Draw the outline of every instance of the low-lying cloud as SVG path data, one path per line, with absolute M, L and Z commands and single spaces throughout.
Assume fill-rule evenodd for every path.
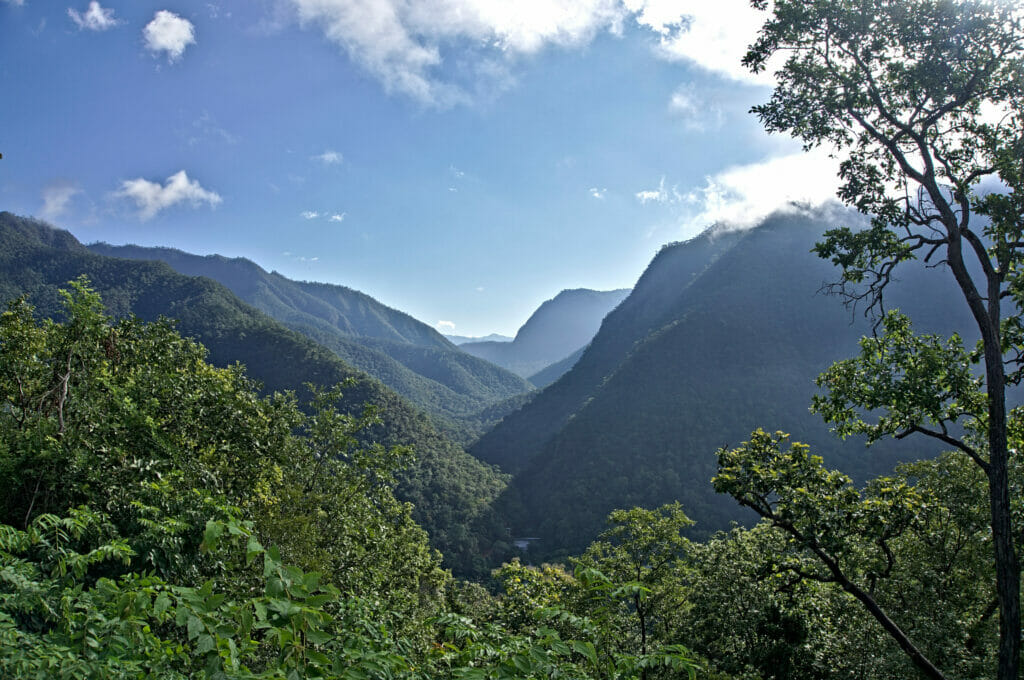
M 798 152 L 752 164 L 734 166 L 707 178 L 705 186 L 690 192 L 685 196 L 686 202 L 698 209 L 687 221 L 688 231 L 697 231 L 713 224 L 724 224 L 738 228 L 753 226 L 776 210 L 795 203 L 816 205 L 835 199 L 840 182 L 837 175 L 838 161 L 829 157 L 826 151 L 819 149 L 809 152 Z

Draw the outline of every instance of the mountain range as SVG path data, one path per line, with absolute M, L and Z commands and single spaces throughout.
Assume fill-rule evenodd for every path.
M 628 295 L 629 290 L 598 291 L 586 289 L 562 290 L 555 298 L 543 302 L 518 331 L 512 342 L 481 341 L 461 343 L 460 349 L 505 368 L 525 378 L 541 371 L 577 352 L 593 338 L 605 316 Z
M 335 353 L 280 323 L 244 301 L 212 278 L 182 275 L 163 262 L 112 257 L 88 249 L 70 234 L 39 221 L 0 211 L 0 301 L 26 295 L 41 317 L 60 316 L 61 300 L 57 290 L 83 274 L 89 278 L 91 286 L 100 293 L 109 313 L 115 316 L 135 315 L 150 322 L 162 316 L 175 319 L 182 335 L 199 340 L 209 351 L 209 360 L 216 365 L 244 364 L 249 376 L 261 382 L 266 391 L 294 390 L 301 399 L 309 395 L 304 384 L 344 385 L 343 410 L 358 415 L 367 403 L 375 409 L 382 423 L 363 433 L 364 442 L 412 447 L 416 458 L 410 467 L 400 473 L 396 496 L 413 504 L 414 519 L 428 531 L 433 545 L 444 553 L 446 564 L 461 574 L 486 574 L 486 556 L 494 550 L 503 551 L 504 528 L 491 520 L 489 504 L 505 485 L 506 478 L 490 466 L 479 462 L 437 430 L 431 418 L 377 380 L 343 362 Z M 390 324 L 396 337 L 435 343 L 440 351 L 446 350 L 447 340 L 423 332 L 416 324 Z M 246 270 L 246 262 L 235 262 L 234 266 Z
M 86 272 L 113 314 L 176 317 L 182 332 L 203 341 L 217 365 L 241 361 L 269 389 L 301 389 L 305 381 L 328 385 L 349 378 L 345 407 L 355 413 L 365 401 L 377 406 L 383 421 L 368 440 L 414 446 L 418 462 L 403 474 L 398 490 L 452 567 L 464 574 L 485 574 L 492 563 L 509 555 L 511 536 L 536 537 L 529 550 L 531 560 L 556 559 L 579 552 L 599 533 L 610 510 L 678 501 L 697 523 L 693 535 L 705 536 L 745 517 L 733 501 L 712 491 L 716 448 L 740 444 L 756 427 L 785 430 L 858 480 L 888 472 L 896 462 L 932 455 L 937 449 L 915 441 L 882 442 L 868 449 L 859 440 L 838 441 L 809 409 L 815 377 L 833 362 L 854 353 L 860 336 L 873 332 L 871 320 L 821 291 L 839 272 L 810 251 L 825 229 L 862 220 L 857 214 L 835 209 L 791 209 L 743 231 L 715 227 L 690 240 L 663 246 L 631 291 L 564 291 L 540 307 L 512 341 L 466 343 L 483 353 L 504 345 L 502 358 L 525 373 L 528 361 L 546 362 L 526 379 L 469 355 L 428 326 L 342 286 L 291 281 L 246 260 L 196 256 L 172 250 L 80 244 L 72 235 L 37 221 L 0 212 L 0 297 L 28 294 L 44 316 L 58 313 L 57 287 Z M 947 333 L 971 325 L 966 306 L 944 304 L 955 297 L 948 275 L 911 266 L 886 294 L 887 304 L 908 311 L 918 331 Z M 467 441 L 482 432 L 467 454 L 451 437 Z
M 696 524 L 695 535 L 706 535 L 744 517 L 732 500 L 715 494 L 709 482 L 715 471 L 715 449 L 744 442 L 755 428 L 784 430 L 812 446 L 812 451 L 860 480 L 890 471 L 896 462 L 934 454 L 936 449 L 918 441 L 881 442 L 868 449 L 861 440 L 835 440 L 819 417 L 808 412 L 816 376 L 833 362 L 856 352 L 858 338 L 872 330 L 870 321 L 820 290 L 838 271 L 809 251 L 827 228 L 859 218 L 850 212 L 778 213 L 755 228 L 742 231 L 712 229 L 687 242 L 667 245 L 653 260 L 628 297 L 604 319 L 601 328 L 570 370 L 493 428 L 470 449 L 474 455 L 514 475 L 495 507 L 515 535 L 539 538 L 531 547 L 534 559 L 557 558 L 580 551 L 602 530 L 604 519 L 613 508 L 653 507 L 678 499 Z M 949 278 L 933 271 L 909 268 L 907 279 L 893 285 L 886 299 L 909 312 L 919 331 L 945 332 L 969 322 L 966 306 L 949 307 L 942 302 L 953 298 Z
M 360 292 L 343 286 L 291 280 L 276 272 L 268 272 L 246 258 L 228 258 L 218 255 L 200 256 L 174 249 L 98 243 L 87 246 L 91 252 L 107 256 L 164 262 L 181 274 L 210 277 L 227 287 L 238 297 L 286 326 L 328 348 L 348 364 L 371 375 L 431 415 L 439 427 L 455 439 L 467 443 L 494 422 L 481 420 L 480 411 L 534 388 L 528 381 L 494 364 L 465 353 L 431 327 Z
M 445 334 L 444 337 L 454 344 L 461 345 L 470 342 L 509 342 L 513 340 L 513 337 L 503 335 L 495 333 L 492 333 L 486 336 L 477 337 L 454 335 Z

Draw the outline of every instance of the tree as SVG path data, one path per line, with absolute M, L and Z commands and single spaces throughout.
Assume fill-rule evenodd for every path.
M 582 556 L 573 560 L 579 573 L 595 570 L 618 587 L 610 591 L 593 590 L 590 598 L 583 598 L 582 605 L 592 617 L 599 618 L 598 612 L 604 613 L 609 622 L 608 646 L 643 656 L 660 640 L 668 640 L 671 621 L 685 605 L 679 577 L 684 570 L 690 543 L 681 533 L 694 523 L 685 514 L 677 501 L 652 510 L 640 508 L 614 510 L 608 517 L 610 528 L 601 534 Z M 647 672 L 642 672 L 641 678 L 647 679 Z
M 871 421 L 879 433 L 900 437 L 916 434 L 936 438 L 969 456 L 986 475 L 1000 628 L 998 679 L 1017 679 L 1021 647 L 1020 564 L 1013 538 L 1018 530 L 1011 512 L 1009 431 L 1012 417 L 1006 406 L 1006 388 L 1024 379 L 1024 165 L 1024 14 L 1014 3 L 996 0 L 778 0 L 743 62 L 754 71 L 764 70 L 776 54 L 786 55 L 771 100 L 753 109 L 769 132 L 791 132 L 808 149 L 824 145 L 841 158 L 839 198 L 872 217 L 869 229 L 832 229 L 815 250 L 843 269 L 834 290 L 875 313 L 884 308 L 884 293 L 899 265 L 914 259 L 945 271 L 955 279 L 981 338 L 972 359 L 983 366 L 983 400 L 962 405 L 944 387 L 942 372 L 910 381 L 907 374 L 918 358 L 913 340 L 892 356 L 885 383 L 878 389 L 859 381 L 857 371 L 824 379 L 835 399 L 821 412 L 842 430 L 870 420 L 873 411 L 901 416 Z M 904 409 L 898 397 L 913 389 L 921 408 Z M 768 0 L 751 0 L 755 8 L 767 9 Z

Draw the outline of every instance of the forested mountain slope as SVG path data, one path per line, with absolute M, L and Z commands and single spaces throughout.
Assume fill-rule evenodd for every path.
M 516 473 L 497 505 L 516 534 L 540 537 L 541 554 L 578 551 L 601 530 L 604 517 L 612 508 L 649 507 L 679 499 L 701 533 L 723 528 L 740 514 L 733 500 L 714 494 L 709 481 L 714 472 L 716 448 L 744 441 L 756 427 L 788 431 L 830 462 L 861 479 L 890 470 L 897 460 L 914 459 L 937 451 L 911 442 L 889 442 L 866 449 L 860 441 L 837 441 L 818 417 L 808 412 L 816 375 L 836 360 L 854 353 L 858 337 L 870 331 L 870 325 L 833 297 L 817 294 L 823 283 L 836 277 L 832 266 L 808 251 L 831 221 L 799 215 L 777 215 L 746 232 L 706 233 L 688 242 L 667 246 L 653 261 L 631 295 L 606 321 L 573 370 L 500 424 L 473 448 L 476 455 Z M 927 271 L 893 288 L 889 300 L 919 320 L 918 330 L 941 330 L 966 319 L 966 309 L 942 307 L 947 279 Z
M 629 294 L 629 290 L 598 291 L 586 289 L 562 290 L 556 297 L 541 304 L 519 330 L 512 342 L 497 342 L 489 341 L 464 343 L 459 346 L 464 351 L 502 366 L 524 377 L 528 377 L 550 365 L 563 360 L 590 342 L 605 316 Z
M 193 276 L 206 276 L 222 283 L 243 300 L 290 328 L 329 348 L 346 362 L 378 379 L 435 417 L 449 433 L 460 434 L 467 439 L 479 433 L 476 429 L 452 423 L 469 417 L 490 405 L 532 389 L 527 381 L 493 364 L 462 352 L 433 328 L 358 291 L 340 285 L 294 281 L 274 272 L 268 272 L 250 260 L 216 255 L 200 256 L 174 249 L 98 243 L 87 246 L 94 253 L 138 260 L 158 260 L 166 263 L 178 272 Z
M 41 222 L 0 212 L 0 299 L 8 300 L 26 293 L 41 315 L 52 315 L 61 308 L 57 289 L 85 273 L 111 313 L 117 316 L 133 314 L 150 321 L 162 315 L 176 319 L 181 334 L 199 339 L 209 350 L 209 360 L 219 366 L 241 361 L 251 377 L 262 382 L 268 391 L 294 389 L 302 395 L 306 381 L 327 386 L 348 380 L 352 383 L 345 387 L 345 406 L 351 413 L 361 412 L 364 402 L 375 406 L 383 422 L 369 431 L 369 438 L 387 445 L 407 445 L 415 448 L 416 462 L 401 474 L 397 496 L 414 504 L 414 517 L 430 534 L 434 545 L 443 551 L 448 564 L 463 572 L 479 568 L 480 555 L 489 552 L 491 539 L 480 542 L 477 529 L 489 530 L 487 505 L 505 484 L 501 476 L 463 451 L 436 430 L 428 417 L 377 381 L 345 364 L 325 348 L 289 329 L 240 300 L 224 286 L 208 278 L 181 275 L 162 262 L 121 259 L 92 253 L 68 233 Z

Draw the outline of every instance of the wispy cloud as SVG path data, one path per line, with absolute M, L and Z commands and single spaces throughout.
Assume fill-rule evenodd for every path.
M 300 213 L 301 217 L 307 220 L 311 220 L 316 219 L 321 216 L 319 212 L 310 210 L 307 210 Z
M 593 187 L 589 189 L 589 193 L 593 198 L 598 199 L 604 199 L 606 194 L 607 190 L 606 188 L 601 188 Z
M 312 158 L 321 162 L 326 165 L 340 164 L 343 160 L 342 154 L 333 150 L 328 150 L 320 154 L 313 156 Z
M 181 58 L 185 50 L 189 45 L 196 44 L 194 25 L 188 20 L 167 10 L 159 10 L 152 20 L 144 27 L 143 32 L 146 47 L 155 54 L 166 53 L 169 62 L 174 62 Z
M 456 329 L 456 325 L 454 322 L 447 320 L 440 320 L 436 322 L 435 326 L 439 331 L 448 333 L 452 332 Z
M 136 204 L 139 217 L 143 220 L 148 220 L 161 211 L 180 203 L 186 202 L 196 207 L 204 203 L 214 207 L 222 202 L 221 196 L 202 187 L 198 181 L 189 179 L 185 170 L 181 170 L 168 178 L 164 184 L 140 178 L 124 181 L 115 196 L 128 199 Z
M 335 213 L 329 216 L 329 221 L 339 223 L 343 222 L 345 220 L 347 213 Z
M 666 189 L 665 177 L 662 176 L 656 189 L 641 190 L 635 193 L 635 197 L 643 204 L 653 203 L 666 204 L 677 203 L 683 200 L 683 196 L 678 191 L 677 185 Z
M 202 141 L 210 139 L 229 144 L 235 144 L 239 141 L 237 137 L 219 124 L 208 111 L 204 111 L 201 115 L 192 121 L 189 127 L 180 133 L 189 146 L 194 146 Z
M 21 6 L 24 4 L 24 0 L 2 0 L 9 4 L 17 6 Z
M 56 220 L 67 213 L 71 200 L 83 191 L 72 183 L 63 181 L 58 181 L 44 188 L 42 192 L 43 206 L 41 212 L 43 218 L 49 220 Z
M 708 101 L 704 96 L 700 94 L 692 84 L 687 84 L 676 89 L 671 96 L 668 107 L 670 112 L 682 120 L 684 126 L 689 130 L 701 132 L 720 128 L 724 120 L 724 114 L 720 105 Z
M 83 12 L 79 12 L 72 8 L 68 8 L 67 12 L 69 16 L 79 28 L 81 30 L 102 31 L 110 29 L 116 26 L 119 22 L 114 16 L 114 9 L 104 8 L 96 0 L 92 0 L 89 4 L 88 8 Z

